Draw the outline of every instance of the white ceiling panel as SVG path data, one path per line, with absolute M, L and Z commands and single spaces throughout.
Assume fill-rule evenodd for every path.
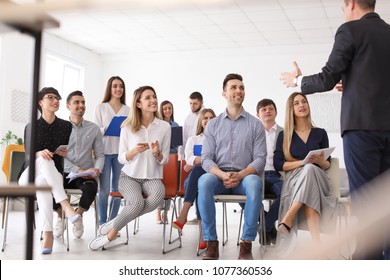
M 114 56 L 124 54 L 128 55 L 151 52 L 157 53 L 164 52 L 189 50 L 193 51 L 202 50 L 218 51 L 218 49 L 232 48 L 241 49 L 269 46 L 271 48 L 281 46 L 299 46 L 315 44 L 328 44 L 333 43 L 336 30 L 343 22 L 343 14 L 341 8 L 344 0 L 175 0 L 145 1 L 127 1 L 124 8 L 118 4 L 106 5 L 104 9 L 76 9 L 60 12 L 51 13 L 60 23 L 60 28 L 45 31 L 54 35 L 84 47 L 100 55 Z M 376 9 L 383 19 L 390 22 L 390 0 L 378 0 Z M 18 0 L 24 2 L 30 0 Z

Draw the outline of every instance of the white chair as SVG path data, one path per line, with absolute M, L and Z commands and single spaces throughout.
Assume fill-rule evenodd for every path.
M 227 203 L 246 203 L 246 195 L 232 195 L 228 194 L 226 195 L 214 195 L 214 202 L 222 202 L 222 243 L 223 247 L 227 242 L 228 240 L 227 207 Z M 265 250 L 262 244 L 266 243 L 265 242 L 265 226 L 264 213 L 263 209 L 264 207 L 262 204 L 262 208 L 260 214 L 260 226 L 262 230 L 262 234 L 260 235 L 260 239 L 263 239 L 264 242 L 260 242 L 260 250 L 262 257 Z M 239 246 L 241 233 L 243 215 L 244 209 L 242 209 L 240 215 L 239 227 L 237 239 L 237 246 Z M 263 192 L 262 197 L 262 201 L 264 198 L 264 171 L 260 171 L 260 176 L 262 179 L 262 188 Z
M 65 189 L 65 193 L 67 194 L 68 198 L 69 201 L 72 206 L 77 206 L 82 195 L 82 191 L 79 189 Z M 95 237 L 97 237 L 98 228 L 99 228 L 98 218 L 97 201 L 97 197 L 95 197 L 94 201 L 90 208 L 94 208 L 95 214 Z M 63 210 L 62 215 L 62 222 L 63 222 L 66 229 L 67 251 L 69 251 L 69 226 L 68 219 Z M 63 236 L 63 240 L 65 240 L 64 237 L 64 233 Z

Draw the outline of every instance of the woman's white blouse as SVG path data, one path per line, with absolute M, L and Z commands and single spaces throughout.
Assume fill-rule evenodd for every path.
M 195 136 L 191 136 L 187 141 L 186 145 L 185 146 L 185 159 L 187 164 L 193 166 L 195 165 L 194 162 L 197 156 L 194 155 L 194 145 L 203 145 L 204 138 L 204 134 L 202 133 L 200 134 Z
M 118 160 L 121 164 L 124 164 L 122 171 L 129 176 L 133 178 L 144 179 L 163 179 L 163 165 L 168 161 L 170 148 L 171 134 L 171 127 L 168 122 L 155 118 L 153 122 L 146 128 L 142 125 L 139 131 L 133 133 L 129 125 L 127 125 L 121 129 L 120 138 Z M 137 154 L 129 161 L 126 160 L 126 152 L 134 148 L 139 143 L 148 143 L 151 148 L 141 153 Z M 157 161 L 152 152 L 151 143 L 156 141 L 157 139 L 163 158 L 160 163 Z
M 103 102 L 105 103 L 98 104 L 95 109 L 94 116 L 94 121 L 99 127 L 102 135 L 104 135 L 105 131 L 111 122 L 114 116 L 128 116 L 131 108 L 123 104 L 117 115 L 108 102 Z M 118 154 L 119 142 L 119 137 L 114 136 L 103 136 L 104 153 L 106 155 Z

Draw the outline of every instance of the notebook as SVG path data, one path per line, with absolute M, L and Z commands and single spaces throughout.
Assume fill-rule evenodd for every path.
M 176 127 L 171 127 L 171 142 L 170 146 L 172 147 L 176 147 L 182 145 L 183 143 L 183 136 L 182 127 L 180 126 Z
M 125 116 L 114 116 L 109 125 L 106 131 L 105 130 L 104 136 L 115 136 L 119 137 L 120 135 L 120 127 L 122 123 L 127 117 Z

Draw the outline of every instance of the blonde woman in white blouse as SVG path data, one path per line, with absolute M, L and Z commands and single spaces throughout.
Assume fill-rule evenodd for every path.
M 116 216 L 119 210 L 120 204 L 120 200 L 116 200 L 114 204 L 111 200 L 110 208 L 108 210 L 109 191 L 118 191 L 118 184 L 120 172 L 123 166 L 123 165 L 118 162 L 118 157 L 119 137 L 115 136 L 104 136 L 105 131 L 111 122 L 114 116 L 129 116 L 130 108 L 124 104 L 126 104 L 126 93 L 124 80 L 117 76 L 113 76 L 108 80 L 104 96 L 101 104 L 96 107 L 94 115 L 94 122 L 99 126 L 103 136 L 103 140 L 105 159 L 103 170 L 99 178 L 100 183 L 98 197 L 99 225 L 102 225 Z M 108 213 L 112 213 L 110 217 L 108 217 Z
M 109 243 L 116 238 L 118 233 L 127 223 L 144 214 L 155 210 L 164 198 L 165 188 L 162 182 L 163 174 L 163 165 L 168 162 L 169 157 L 171 130 L 169 123 L 158 118 L 158 103 L 155 91 L 151 86 L 144 86 L 136 89 L 133 96 L 132 111 L 128 118 L 123 122 L 120 135 L 119 152 L 118 158 L 120 163 L 124 164 L 119 181 L 119 190 L 127 202 L 116 218 L 102 225 L 99 230 L 100 236 L 92 240 L 89 244 L 89 250 L 98 250 Z

